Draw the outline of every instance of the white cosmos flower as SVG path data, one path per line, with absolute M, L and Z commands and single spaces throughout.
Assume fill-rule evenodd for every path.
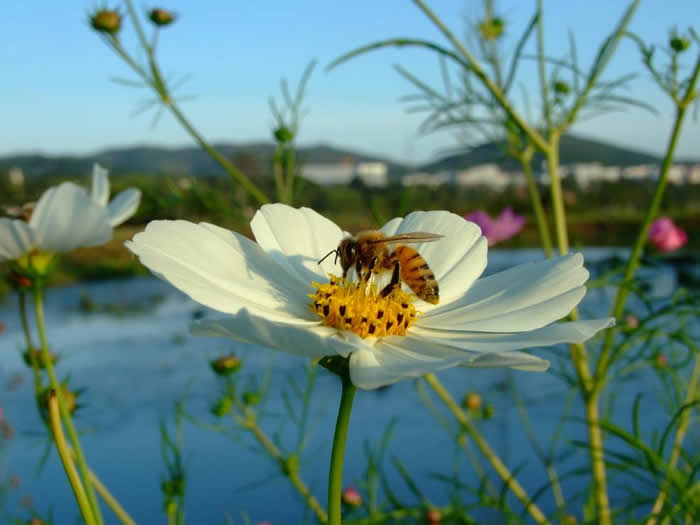
M 613 318 L 557 323 L 583 299 L 588 273 L 579 254 L 526 264 L 480 279 L 487 261 L 487 241 L 476 225 L 446 211 L 417 212 L 390 221 L 380 229 L 386 235 L 421 231 L 442 234 L 445 239 L 415 246 L 433 270 L 440 289 L 440 302 L 436 306 L 415 298 L 416 319 L 403 334 L 364 338 L 354 332 L 323 324 L 323 317 L 311 308 L 310 295 L 317 291 L 312 282 L 329 284 L 329 274 L 340 276 L 343 272 L 332 256 L 317 263 L 347 235 L 338 226 L 309 208 L 296 209 L 281 204 L 263 205 L 250 224 L 257 243 L 212 224 L 181 221 L 153 221 L 127 245 L 143 264 L 201 304 L 230 315 L 218 320 L 206 320 L 193 324 L 192 331 L 198 335 L 225 336 L 311 358 L 336 355 L 349 356 L 350 378 L 357 387 L 371 389 L 456 365 L 471 367 L 510 367 L 523 370 L 545 371 L 549 364 L 546 360 L 517 350 L 569 342 L 582 342 L 613 323 Z M 378 322 L 378 314 L 368 306 L 369 323 Z
M 0 262 L 13 261 L 36 250 L 46 253 L 67 252 L 79 247 L 99 245 L 111 240 L 112 230 L 105 208 L 95 203 L 84 189 L 70 182 L 66 182 L 46 190 L 31 211 L 31 216 L 27 221 L 19 219 L 0 218 Z
M 141 193 L 139 189 L 133 188 L 129 188 L 121 192 L 109 202 L 110 186 L 108 175 L 108 170 L 96 163 L 93 165 L 92 179 L 91 196 L 94 201 L 106 209 L 109 218 L 109 222 L 112 227 L 116 227 L 124 222 L 134 215 L 139 205 L 141 197 Z

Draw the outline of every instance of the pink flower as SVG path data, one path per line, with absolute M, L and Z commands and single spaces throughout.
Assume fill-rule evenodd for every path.
M 668 217 L 658 217 L 651 225 L 648 234 L 648 238 L 659 252 L 669 252 L 678 249 L 687 243 L 688 238 L 686 232 L 674 224 L 672 220 Z
M 475 223 L 481 228 L 482 232 L 487 239 L 489 245 L 493 245 L 511 238 L 518 234 L 522 229 L 526 221 L 525 217 L 514 213 L 511 207 L 506 207 L 498 217 L 494 219 L 483 210 L 479 210 L 465 215 L 465 219 Z
M 362 505 L 362 498 L 359 492 L 353 487 L 348 487 L 342 491 L 341 499 L 344 504 L 355 507 Z

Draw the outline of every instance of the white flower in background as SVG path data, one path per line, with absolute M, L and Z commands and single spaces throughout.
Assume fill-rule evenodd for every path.
M 134 215 L 139 205 L 141 197 L 141 193 L 139 189 L 133 188 L 129 188 L 121 192 L 109 202 L 110 186 L 108 175 L 108 170 L 96 163 L 93 165 L 91 195 L 93 200 L 101 206 L 106 208 L 110 224 L 113 227 L 120 225 Z
M 84 189 L 70 182 L 66 182 L 45 191 L 35 206 L 27 205 L 20 209 L 19 215 L 24 219 L 0 218 L 0 262 L 9 261 L 16 261 L 29 254 L 37 252 L 44 254 L 67 252 L 79 247 L 99 245 L 108 242 L 112 236 L 112 229 L 105 208 L 95 203 Z
M 481 367 L 506 367 L 543 372 L 550 364 L 545 360 L 517 350 L 569 342 L 581 342 L 614 323 L 612 318 L 558 323 L 583 299 L 588 273 L 579 254 L 522 265 L 478 280 L 487 261 L 487 241 L 476 225 L 446 211 L 418 212 L 390 221 L 380 229 L 387 236 L 412 232 L 429 232 L 445 236 L 437 242 L 413 245 L 432 268 L 440 288 L 440 304 L 432 305 L 401 289 L 382 299 L 376 291 L 328 277 L 343 275 L 333 256 L 317 263 L 346 236 L 338 226 L 312 210 L 276 204 L 262 206 L 250 224 L 257 243 L 225 229 L 206 223 L 195 224 L 184 221 L 153 221 L 127 245 L 147 267 L 203 305 L 231 315 L 218 320 L 206 320 L 193 324 L 192 331 L 198 335 L 225 336 L 311 358 L 339 355 L 349 358 L 350 378 L 357 387 L 371 389 L 452 366 Z

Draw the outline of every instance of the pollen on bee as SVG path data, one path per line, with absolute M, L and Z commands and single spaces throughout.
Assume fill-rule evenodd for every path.
M 363 338 L 370 337 L 380 337 L 388 335 L 404 335 L 407 330 L 420 315 L 413 305 L 415 297 L 397 287 L 385 297 L 381 296 L 375 284 L 364 284 L 331 275 L 328 283 L 311 283 L 316 291 L 310 295 L 310 309 L 319 315 L 323 324 L 342 330 L 351 331 Z

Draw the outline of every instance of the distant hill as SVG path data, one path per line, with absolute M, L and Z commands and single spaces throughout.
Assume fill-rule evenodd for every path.
M 566 135 L 561 138 L 560 145 L 560 163 L 564 165 L 576 163 L 583 163 L 598 162 L 604 165 L 614 165 L 625 166 L 630 165 L 656 163 L 661 162 L 658 157 L 637 151 L 586 138 L 579 137 L 572 135 Z M 447 155 L 423 165 L 418 170 L 430 172 L 463 170 L 480 164 L 493 163 L 514 169 L 518 167 L 517 162 L 506 156 L 504 152 L 504 142 L 490 142 L 478 146 L 468 151 Z M 534 162 L 538 165 L 542 157 L 536 156 Z
M 0 174 L 18 166 L 29 176 L 41 176 L 51 174 L 73 175 L 88 173 L 93 163 L 98 162 L 111 170 L 113 174 L 130 173 L 185 175 L 197 176 L 222 174 L 223 170 L 218 165 L 208 154 L 196 146 L 184 147 L 137 146 L 109 149 L 90 155 L 78 156 L 29 154 L 0 157 Z M 363 153 L 325 144 L 300 147 L 298 153 L 298 163 L 337 163 L 352 159 L 357 162 L 368 161 L 381 161 L 387 163 L 391 178 L 412 170 L 435 172 L 444 170 L 455 171 L 486 163 L 496 163 L 506 168 L 517 169 L 517 164 L 503 154 L 503 143 L 489 142 L 463 152 L 447 155 L 418 167 L 403 165 L 378 155 Z M 658 163 L 660 159 L 652 155 L 573 135 L 567 135 L 561 138 L 561 163 L 596 162 L 606 165 L 626 165 Z M 274 145 L 268 142 L 237 144 L 218 144 L 214 146 L 227 158 L 232 160 L 248 174 L 269 174 Z
M 95 161 L 108 168 L 115 174 L 134 172 L 154 174 L 189 175 L 193 176 L 222 174 L 223 170 L 208 154 L 196 146 L 187 147 L 135 146 L 109 149 L 94 154 L 82 156 L 30 154 L 13 155 L 0 158 L 0 172 L 4 172 L 13 167 L 19 167 L 29 176 L 41 176 L 49 174 L 72 174 L 88 172 Z M 297 156 L 300 163 L 337 163 L 351 159 L 357 162 L 372 161 L 380 161 L 388 163 L 390 172 L 404 172 L 404 167 L 381 156 L 349 150 L 322 144 L 298 148 Z M 237 164 L 254 163 L 255 168 L 266 174 L 270 169 L 274 147 L 272 143 L 247 143 L 238 145 L 228 144 L 215 144 L 216 149 L 223 155 Z

